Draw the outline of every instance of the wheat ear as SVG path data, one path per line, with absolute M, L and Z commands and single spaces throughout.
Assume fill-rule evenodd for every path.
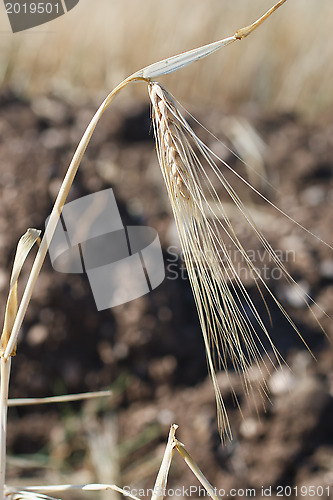
M 209 369 L 215 390 L 221 436 L 231 438 L 231 431 L 226 410 L 219 390 L 215 371 L 222 368 L 227 374 L 230 361 L 241 378 L 245 393 L 251 396 L 255 387 L 264 398 L 268 396 L 263 370 L 270 372 L 270 366 L 280 365 L 284 360 L 274 345 L 262 318 L 245 288 L 229 253 L 227 243 L 231 243 L 237 249 L 248 269 L 253 281 L 263 298 L 263 291 L 268 294 L 291 326 L 305 343 L 295 324 L 275 296 L 246 252 L 227 215 L 222 202 L 214 186 L 218 184 L 226 193 L 239 210 L 239 214 L 253 230 L 263 248 L 273 263 L 277 266 L 288 283 L 293 284 L 315 317 L 309 303 L 316 304 L 295 282 L 274 250 L 256 225 L 249 212 L 224 175 L 222 170 L 231 169 L 222 159 L 218 165 L 216 156 L 196 135 L 179 110 L 180 106 L 164 87 L 154 81 L 149 84 L 149 94 L 152 105 L 157 154 L 160 166 L 167 189 L 178 231 L 183 253 L 201 324 Z M 251 379 L 251 366 L 255 362 L 261 375 L 254 383 Z M 259 333 L 264 335 L 273 354 L 268 354 Z M 237 401 L 236 393 L 232 390 Z

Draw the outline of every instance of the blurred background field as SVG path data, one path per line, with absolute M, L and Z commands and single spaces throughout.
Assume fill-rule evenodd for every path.
M 70 193 L 70 200 L 112 186 L 125 224 L 153 226 L 158 230 L 165 256 L 167 279 L 153 293 L 108 311 L 97 312 L 87 281 L 81 276 L 56 274 L 47 260 L 43 269 L 22 330 L 11 383 L 10 397 L 40 397 L 112 387 L 114 397 L 100 402 L 47 407 L 9 409 L 8 476 L 10 483 L 110 482 L 137 487 L 152 487 L 161 459 L 170 424 L 179 423 L 179 436 L 214 486 L 226 488 L 313 484 L 333 487 L 333 356 L 332 347 L 303 304 L 298 303 L 293 288 L 277 280 L 270 283 L 317 356 L 316 362 L 266 296 L 273 317 L 272 337 L 291 368 L 291 372 L 278 370 L 268 382 L 272 404 L 244 398 L 237 374 L 230 372 L 245 417 L 243 421 L 230 392 L 227 374 L 218 375 L 236 439 L 222 449 L 217 430 L 214 395 L 207 368 L 195 307 L 181 257 L 172 260 L 179 244 L 154 149 L 146 85 L 133 84 L 120 95 L 98 125 Z M 43 228 L 72 154 L 97 106 L 111 89 L 132 72 L 159 59 L 232 35 L 236 30 L 252 22 L 274 3 L 268 0 L 82 0 L 72 11 L 51 23 L 13 35 L 2 2 L 0 8 L 0 311 L 4 310 L 12 261 L 17 241 L 29 226 Z M 289 0 L 252 36 L 160 81 L 212 132 L 268 180 L 257 185 L 272 201 L 332 246 L 333 212 L 333 61 L 333 0 Z M 265 235 L 276 250 L 296 249 L 297 258 L 286 263 L 291 274 L 312 294 L 321 307 L 333 318 L 333 251 L 298 230 L 266 205 L 242 193 L 251 205 Z M 218 148 L 224 159 L 250 179 L 251 172 L 201 128 L 202 139 Z M 237 231 L 253 251 L 259 248 L 229 202 L 224 205 Z M 170 486 L 197 484 L 179 459 L 171 471 Z M 254 287 L 248 289 L 259 310 L 268 321 L 265 306 Z M 331 319 L 321 315 L 329 339 L 333 338 Z M 21 291 L 29 271 L 30 257 L 20 284 Z
M 178 0 L 146 0 L 142 2 L 135 0 L 82 0 L 71 12 L 52 22 L 34 29 L 12 35 L 2 4 L 0 8 L 0 84 L 8 85 L 23 94 L 60 93 L 74 97 L 92 95 L 102 97 L 127 75 L 142 67 L 160 59 L 233 34 L 237 29 L 252 22 L 274 3 L 266 0 L 210 0 L 200 1 Z M 293 110 L 311 118 L 325 116 L 333 106 L 332 88 L 333 72 L 332 58 L 333 32 L 332 28 L 333 6 L 331 0 L 309 1 L 293 0 L 288 2 L 254 35 L 177 74 L 162 79 L 181 101 L 221 106 L 228 110 L 252 104 L 265 110 Z M 141 92 L 134 85 L 132 92 Z

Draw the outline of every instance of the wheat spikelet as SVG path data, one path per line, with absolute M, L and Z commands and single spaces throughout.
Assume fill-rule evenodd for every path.
M 149 88 L 149 94 L 152 102 L 155 115 L 156 131 L 158 135 L 158 139 L 160 159 L 160 163 L 163 169 L 165 166 L 165 171 L 162 170 L 165 180 L 169 180 L 172 185 L 172 190 L 170 185 L 169 193 L 176 197 L 181 196 L 190 201 L 189 192 L 184 181 L 186 174 L 185 165 L 182 158 L 183 154 L 181 150 L 182 143 L 180 139 L 177 135 L 177 130 L 175 122 L 170 118 L 166 100 L 162 88 L 157 84 L 152 84 Z
M 180 106 L 170 94 L 158 83 L 152 81 L 149 85 L 149 94 L 152 105 L 154 129 L 158 159 L 167 189 L 178 231 L 184 257 L 200 320 L 206 350 L 208 366 L 214 385 L 218 411 L 219 427 L 222 438 L 231 437 L 231 431 L 226 411 L 216 378 L 216 368 L 222 369 L 227 373 L 231 362 L 235 370 L 241 376 L 244 392 L 250 396 L 255 387 L 265 399 L 268 395 L 263 370 L 270 372 L 271 366 L 279 365 L 284 361 L 272 342 L 268 330 L 240 278 L 228 249 L 228 243 L 232 243 L 239 253 L 261 295 L 266 291 L 295 331 L 300 335 L 293 321 L 273 294 L 244 249 L 241 242 L 235 232 L 211 179 L 213 174 L 238 209 L 240 214 L 252 228 L 265 252 L 280 270 L 286 280 L 296 286 L 300 295 L 304 298 L 304 293 L 289 274 L 281 260 L 260 231 L 243 203 L 216 163 L 216 156 L 196 135 L 179 110 Z M 261 376 L 256 382 L 251 381 L 251 365 L 257 363 Z M 259 332 L 266 338 L 272 354 L 267 352 L 260 337 Z M 224 161 L 222 166 L 232 170 Z M 232 389 L 236 401 L 239 407 L 236 395 Z M 205 169 L 201 157 L 206 164 Z

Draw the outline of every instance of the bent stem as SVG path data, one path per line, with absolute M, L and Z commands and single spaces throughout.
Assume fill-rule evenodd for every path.
M 70 189 L 83 156 L 99 120 L 104 112 L 109 106 L 118 92 L 130 82 L 141 78 L 131 76 L 118 85 L 105 99 L 96 112 L 82 137 L 69 166 L 55 202 L 43 237 L 30 274 L 16 317 L 8 343 L 3 357 L 7 360 L 10 355 L 16 343 L 19 331 L 21 326 L 43 263 L 47 253 L 49 245 L 54 233 Z
M 18 334 L 28 307 L 35 285 L 48 250 L 49 245 L 54 233 L 70 189 L 83 156 L 99 120 L 104 112 L 109 106 L 118 92 L 126 86 L 130 81 L 143 79 L 133 75 L 129 77 L 119 84 L 105 99 L 96 112 L 88 126 L 75 152 L 64 179 L 53 207 L 44 235 L 42 239 L 29 276 L 10 334 L 7 344 L 4 351 L 1 356 L 0 411 L 0 500 L 4 498 L 5 476 L 6 446 L 7 411 L 8 405 L 8 394 L 10 374 L 11 359 L 17 340 Z

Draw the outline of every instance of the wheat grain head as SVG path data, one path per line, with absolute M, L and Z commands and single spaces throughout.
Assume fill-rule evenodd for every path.
M 304 297 L 304 292 L 290 275 L 279 257 L 256 225 L 249 212 L 223 173 L 223 168 L 232 169 L 224 161 L 221 168 L 213 152 L 199 139 L 182 114 L 178 103 L 165 88 L 155 82 L 150 82 L 148 89 L 152 105 L 154 129 L 158 159 L 167 190 L 180 239 L 182 249 L 202 329 L 208 364 L 215 391 L 218 413 L 218 422 L 222 440 L 232 437 L 231 430 L 226 410 L 217 381 L 216 370 L 221 368 L 227 373 L 231 362 L 236 372 L 240 375 L 245 393 L 249 396 L 257 389 L 264 399 L 269 396 L 263 371 L 270 372 L 272 366 L 279 366 L 284 360 L 274 345 L 265 324 L 242 281 L 228 250 L 230 241 L 238 251 L 262 297 L 264 292 L 268 293 L 282 314 L 302 339 L 295 324 L 272 292 L 245 250 L 234 229 L 211 179 L 213 175 L 236 206 L 241 217 L 250 225 L 262 247 L 287 281 L 295 286 L 300 296 Z M 251 373 L 253 363 L 257 365 L 261 376 L 254 382 Z M 265 348 L 262 336 L 266 337 L 271 353 Z M 232 387 L 234 397 L 239 407 L 236 393 Z M 310 297 L 306 295 L 306 301 L 313 301 Z

